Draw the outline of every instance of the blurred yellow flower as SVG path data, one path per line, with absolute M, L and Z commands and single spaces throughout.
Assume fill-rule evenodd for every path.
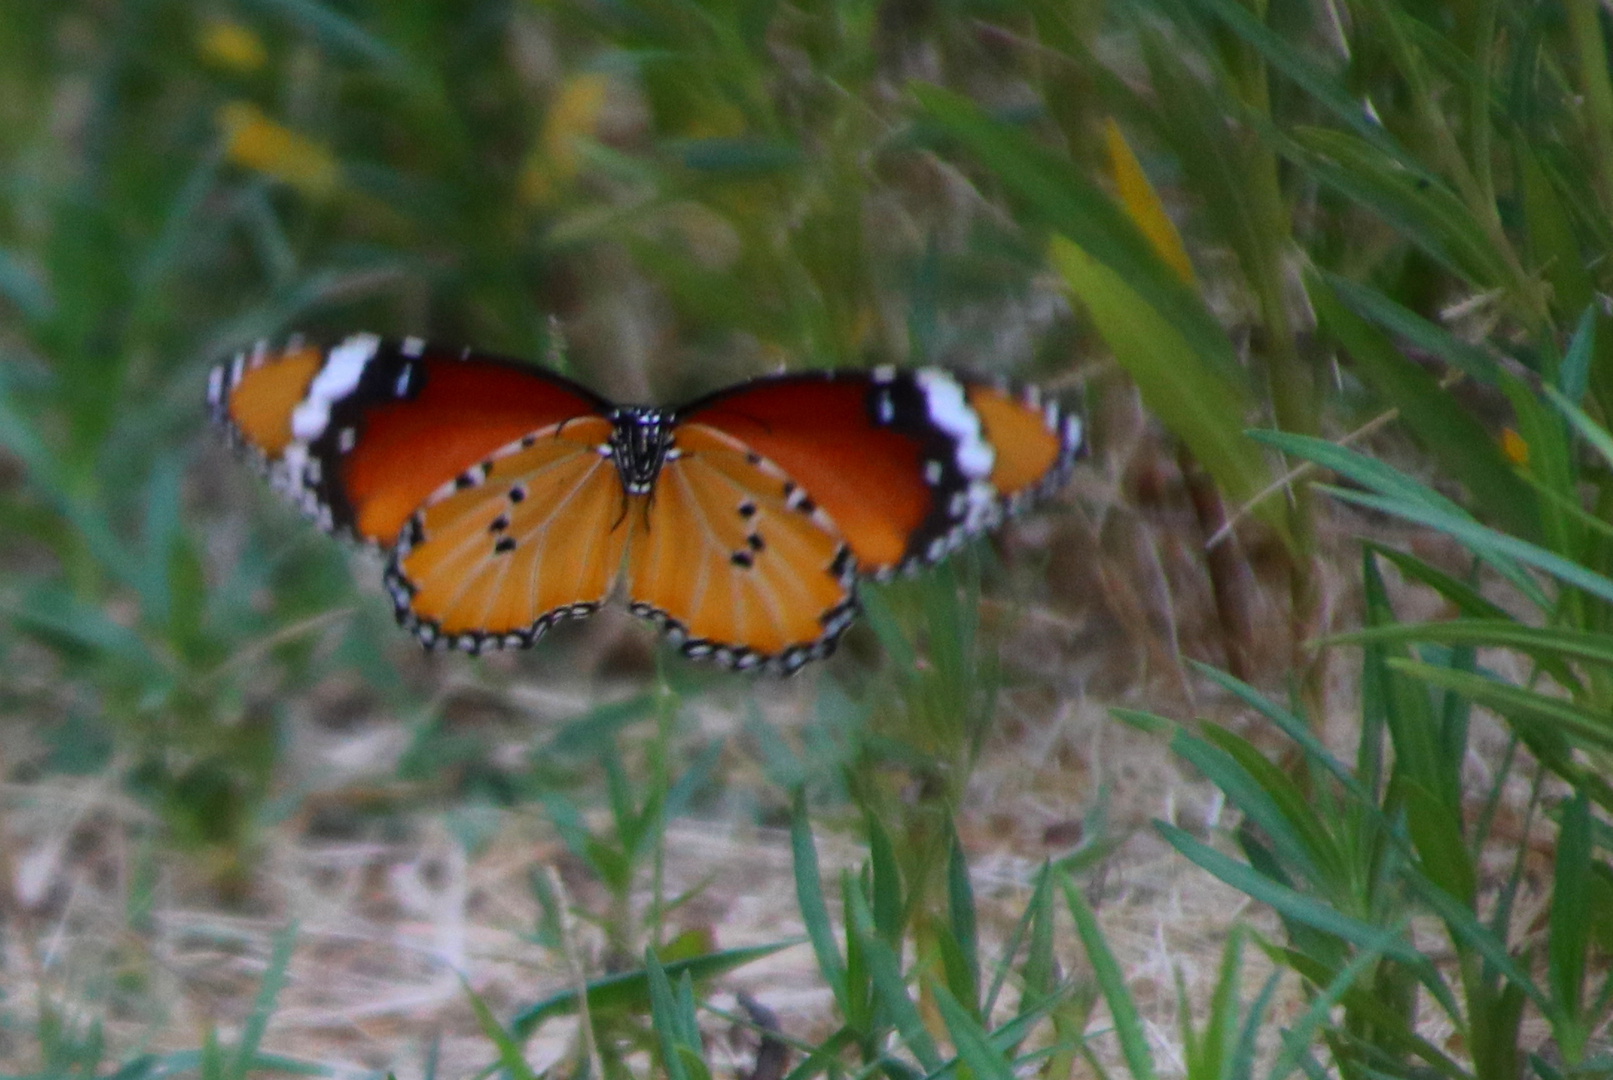
M 1514 464 L 1520 466 L 1527 465 L 1529 461 L 1529 448 L 1527 442 L 1514 430 L 1510 428 L 1503 428 L 1501 434 L 1501 448 L 1505 457 Z
M 1111 169 L 1117 192 L 1126 211 L 1166 264 L 1176 271 L 1187 285 L 1195 284 L 1194 273 L 1180 236 L 1164 210 L 1163 205 L 1115 122 L 1109 119 L 1105 123 L 1105 138 Z
M 227 19 L 209 19 L 202 27 L 198 36 L 198 49 L 203 58 L 218 67 L 241 73 L 252 73 L 263 67 L 267 60 L 267 54 L 259 37 L 245 25 Z
M 520 189 L 522 199 L 531 204 L 544 204 L 557 199 L 560 187 L 574 178 L 580 167 L 579 140 L 593 135 L 606 100 L 609 87 L 608 77 L 598 73 L 585 73 L 573 77 L 562 86 L 550 108 L 540 139 L 528 156 L 523 168 Z
M 232 101 L 220 107 L 216 119 L 226 141 L 225 156 L 233 163 L 268 175 L 299 188 L 311 195 L 326 195 L 335 188 L 340 178 L 340 168 L 334 157 L 325 146 L 273 121 L 254 105 L 241 101 Z

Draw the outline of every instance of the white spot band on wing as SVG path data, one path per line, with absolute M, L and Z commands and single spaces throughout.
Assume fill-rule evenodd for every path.
M 925 398 L 930 421 L 956 440 L 956 464 L 960 472 L 969 479 L 982 478 L 990 474 L 994 461 L 994 451 L 983 435 L 978 415 L 967 403 L 962 386 L 952 375 L 939 369 L 925 368 L 914 372 L 915 380 Z
M 332 406 L 353 392 L 357 386 L 367 364 L 376 355 L 381 339 L 373 334 L 355 334 L 331 350 L 324 364 L 309 386 L 303 401 L 294 409 L 291 419 L 292 435 L 306 444 L 317 440 L 327 427 Z

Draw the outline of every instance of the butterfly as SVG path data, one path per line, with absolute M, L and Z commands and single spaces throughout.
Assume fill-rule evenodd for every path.
M 385 582 L 399 620 L 426 645 L 478 653 L 490 647 L 531 646 L 554 622 L 595 612 L 621 583 L 632 613 L 655 622 L 688 656 L 786 672 L 830 653 L 857 611 L 856 583 L 932 564 L 1065 481 L 1081 445 L 1081 421 L 1032 389 L 1014 390 L 933 368 L 818 371 L 757 377 L 672 409 L 617 405 L 572 381 L 518 361 L 359 333 L 328 349 L 294 339 L 281 349 L 261 345 L 212 370 L 206 395 L 211 416 L 287 496 L 324 529 L 385 550 Z

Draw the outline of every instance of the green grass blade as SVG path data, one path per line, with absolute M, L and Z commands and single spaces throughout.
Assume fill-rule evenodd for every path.
M 1548 385 L 1542 388 L 1546 396 L 1563 414 L 1575 430 L 1606 464 L 1613 465 L 1613 435 L 1581 409 L 1566 395 L 1555 388 Z
M 1201 300 L 1161 258 L 1133 222 L 1109 196 L 1075 166 L 1037 146 L 1026 133 L 987 116 L 965 98 L 935 86 L 915 85 L 911 91 L 932 120 L 990 166 L 1030 213 L 1053 232 L 1067 237 L 1118 277 L 1198 351 L 1203 362 L 1228 379 L 1240 378 L 1236 355 L 1224 331 Z
M 483 1034 L 496 1047 L 503 1072 L 514 1080 L 537 1080 L 536 1074 L 526 1062 L 521 1050 L 520 1040 L 517 1036 L 513 1036 L 500 1025 L 485 1002 L 462 978 L 461 985 Z
M 1390 660 L 1390 667 L 1437 687 L 1460 693 L 1476 704 L 1496 711 L 1519 725 L 1545 724 L 1572 740 L 1598 751 L 1613 751 L 1613 723 L 1604 711 L 1593 711 L 1558 697 L 1548 696 L 1482 676 L 1409 660 Z
M 1153 1062 L 1139 1015 L 1118 963 L 1099 929 L 1096 918 L 1074 881 L 1062 874 L 1059 882 L 1100 989 L 1108 1006 L 1127 1066 L 1133 1080 L 1152 1080 L 1155 1074 Z
M 848 879 L 845 885 L 853 931 L 861 938 L 876 999 L 876 1005 L 884 1010 L 904 1042 L 926 1072 L 933 1072 L 941 1066 L 942 1060 L 916 1006 L 908 992 L 897 953 L 877 936 L 868 904 L 858 888 Z
M 932 983 L 931 990 L 938 1011 L 961 1061 L 971 1076 L 980 1080 L 1014 1080 L 1015 1074 L 1003 1052 L 996 1048 L 984 1029 L 969 1009 L 962 1004 L 942 985 Z
M 871 873 L 872 906 L 876 934 L 893 947 L 900 947 L 903 930 L 904 904 L 902 884 L 895 852 L 887 830 L 873 813 L 864 816 L 869 845 L 869 866 Z
M 1473 948 L 1505 978 L 1532 1001 L 1545 1015 L 1551 1015 L 1552 1003 L 1508 952 L 1506 945 L 1458 901 L 1420 874 L 1412 874 L 1408 879 L 1414 893 L 1445 922 L 1453 937 Z
M 791 826 L 791 841 L 798 908 L 814 952 L 820 973 L 830 988 L 843 1015 L 849 1019 L 855 1015 L 848 997 L 846 971 L 823 898 L 819 865 L 806 808 L 804 791 L 797 790 L 795 797 Z
M 1409 580 L 1420 583 L 1432 589 L 1452 604 L 1461 614 L 1477 618 L 1506 619 L 1511 617 L 1505 609 L 1483 597 L 1475 588 L 1441 571 L 1413 555 L 1369 540 L 1363 542 L 1363 548 L 1374 556 L 1389 561 Z
M 1326 67 L 1317 63 L 1316 58 L 1296 49 L 1257 18 L 1252 10 L 1230 0 L 1194 0 L 1196 6 L 1211 14 L 1238 37 L 1254 48 L 1271 66 L 1303 89 L 1339 121 L 1363 140 L 1413 174 L 1431 181 L 1435 178 L 1387 132 L 1380 122 L 1363 106 L 1361 100 L 1331 75 Z
M 1326 485 L 1315 486 L 1338 499 L 1410 521 L 1447 534 L 1462 544 L 1504 578 L 1541 610 L 1550 610 L 1551 601 L 1517 564 L 1522 562 L 1604 599 L 1613 599 L 1613 581 L 1534 544 L 1480 525 L 1464 514 L 1452 514 L 1429 506 L 1361 493 Z
M 653 1027 L 656 1035 L 662 1066 L 669 1080 L 691 1080 L 682 1054 L 683 1040 L 678 1007 L 667 974 L 658 961 L 653 949 L 646 949 L 644 967 L 646 973 Z
M 649 1006 L 649 990 L 646 971 L 640 969 L 603 977 L 589 982 L 584 989 L 590 1012 L 619 1011 L 642 1011 Z M 681 977 L 686 974 L 697 980 L 708 979 L 735 969 L 756 960 L 801 943 L 800 938 L 763 945 L 718 951 L 667 963 L 663 969 L 669 977 Z M 552 995 L 521 1010 L 512 1021 L 511 1028 L 522 1037 L 528 1036 L 548 1019 L 576 1011 L 579 1004 L 577 990 L 567 990 Z
M 1354 774 L 1329 751 L 1300 717 L 1272 702 L 1252 687 L 1231 675 L 1196 661 L 1189 661 L 1192 668 L 1253 708 L 1299 745 L 1311 762 L 1325 769 L 1337 779 L 1347 792 L 1363 805 L 1373 805 L 1375 800 Z
M 1320 128 L 1296 128 L 1277 149 L 1308 174 L 1376 214 L 1448 270 L 1477 288 L 1495 288 L 1511 282 L 1508 266 L 1467 206 L 1442 183 L 1408 171 L 1377 147 L 1348 132 Z
M 1247 392 L 1208 363 L 1190 341 L 1118 273 L 1071 240 L 1055 236 L 1049 256 L 1073 293 L 1087 308 L 1110 350 L 1136 383 L 1145 403 L 1193 452 L 1233 502 L 1251 501 L 1269 482 L 1271 473 L 1259 451 L 1244 437 L 1242 420 L 1254 406 Z M 1286 536 L 1286 511 L 1279 501 L 1263 500 L 1256 507 L 1257 516 Z
M 1580 792 L 1562 805 L 1549 917 L 1548 966 L 1547 982 L 1558 1011 L 1553 1018 L 1560 1039 L 1577 1037 L 1583 1040 L 1582 998 L 1591 920 L 1590 899 L 1592 857 L 1589 801 Z M 1577 1060 L 1581 1046 L 1564 1046 L 1564 1055 L 1570 1062 Z
M 1326 846 L 1326 837 L 1305 822 L 1310 813 L 1294 783 L 1264 760 L 1251 746 L 1224 730 L 1207 727 L 1203 740 L 1181 733 L 1172 740 L 1171 749 L 1219 788 L 1248 821 L 1260 827 L 1287 868 L 1302 875 L 1309 884 L 1321 886 L 1328 878 L 1317 858 L 1329 854 L 1316 848 Z
M 975 904 L 967 859 L 956 833 L 952 831 L 947 870 L 949 934 L 943 936 L 944 958 L 948 985 L 954 997 L 973 1011 L 980 1008 L 980 963 Z
M 1446 330 L 1392 300 L 1379 291 L 1339 275 L 1321 271 L 1321 278 L 1345 306 L 1364 319 L 1417 348 L 1428 352 L 1487 386 L 1497 386 L 1501 380 L 1500 368 L 1494 358 L 1481 347 L 1462 341 Z
M 1164 822 L 1155 821 L 1155 827 L 1168 842 L 1190 860 L 1224 882 L 1273 908 L 1284 916 L 1363 948 L 1380 940 L 1381 929 L 1342 913 L 1324 903 L 1304 895 L 1201 843 L 1183 830 Z M 1426 961 L 1408 942 L 1402 942 L 1383 949 L 1385 954 L 1418 969 L 1426 968 Z
M 234 1057 L 228 1066 L 227 1074 L 230 1080 L 243 1080 L 257 1064 L 258 1050 L 273 1014 L 277 998 L 286 981 L 286 975 L 297 934 L 297 924 L 292 922 L 278 932 L 273 939 L 269 960 L 250 1012 L 242 1028 Z
M 1401 785 L 1405 801 L 1407 830 L 1421 861 L 1421 869 L 1436 885 L 1470 908 L 1477 900 L 1477 873 L 1462 835 L 1459 806 L 1454 809 L 1419 783 L 1407 781 Z
M 1386 336 L 1339 302 L 1329 285 L 1318 275 L 1307 275 L 1307 290 L 1320 322 L 1348 352 L 1355 368 L 1387 403 L 1399 409 L 1404 430 L 1432 453 L 1448 473 L 1463 483 L 1478 506 L 1513 532 L 1533 536 L 1539 524 L 1534 493 L 1516 474 L 1486 430 L 1428 371 L 1407 359 Z
M 1613 641 L 1603 634 L 1558 627 L 1533 627 L 1511 620 L 1483 619 L 1456 619 L 1439 622 L 1391 624 L 1331 635 L 1318 639 L 1321 645 L 1345 645 L 1434 643 L 1451 647 L 1508 648 L 1527 655 L 1563 686 L 1574 686 L 1579 683 L 1564 661 L 1572 660 L 1613 668 Z
M 1267 1080 L 1283 1080 L 1299 1067 L 1301 1058 L 1308 1055 L 1318 1032 L 1329 1019 L 1330 1012 L 1363 975 L 1373 967 L 1381 956 L 1402 944 L 1403 929 L 1390 928 L 1377 931 L 1374 939 L 1361 943 L 1359 950 L 1330 983 L 1311 1002 L 1306 1011 L 1294 1025 L 1284 1032 L 1282 1049 L 1267 1076 Z

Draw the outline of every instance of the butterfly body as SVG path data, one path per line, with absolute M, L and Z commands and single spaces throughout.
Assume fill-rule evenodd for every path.
M 356 335 L 328 350 L 300 344 L 246 354 L 212 372 L 208 395 L 213 415 L 283 491 L 322 527 L 389 551 L 386 580 L 399 620 L 426 644 L 466 650 L 529 645 L 558 620 L 591 614 L 620 588 L 634 614 L 654 621 L 686 654 L 732 665 L 790 671 L 829 652 L 856 612 L 856 581 L 931 564 L 1063 481 L 1079 447 L 1080 423 L 1034 395 L 959 378 L 939 369 L 819 372 L 763 377 L 675 408 L 617 405 L 566 379 L 513 361 L 434 349 L 419 340 Z

